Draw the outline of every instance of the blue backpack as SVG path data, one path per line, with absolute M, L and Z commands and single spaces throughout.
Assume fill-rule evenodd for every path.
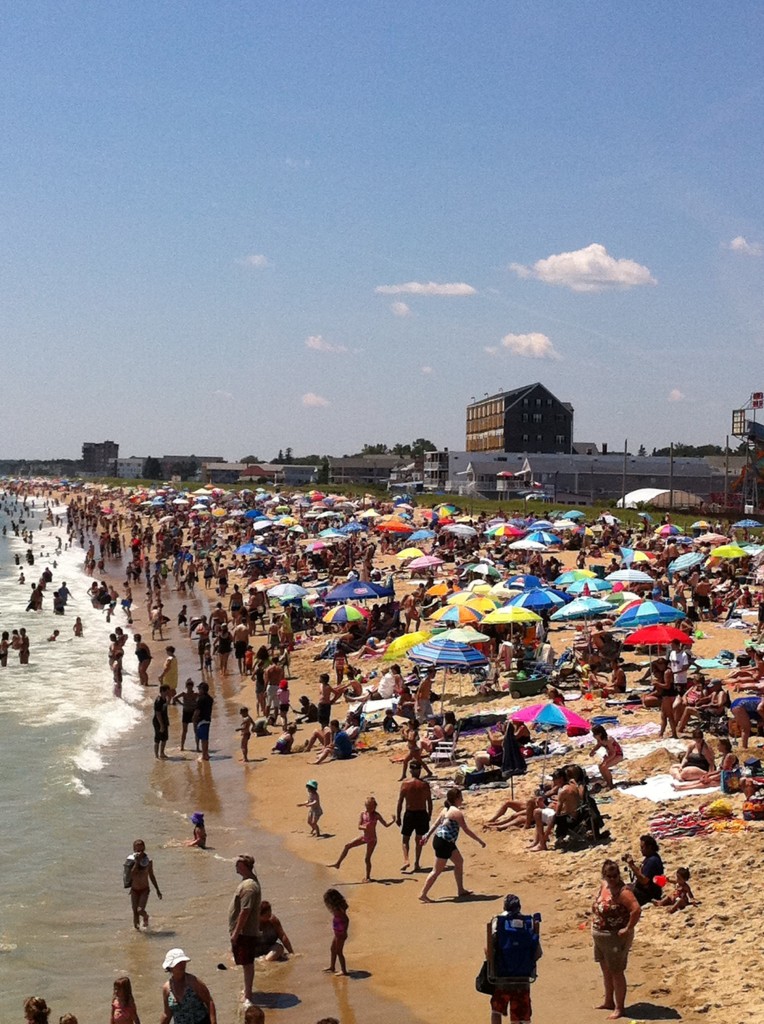
M 499 987 L 507 987 L 520 982 L 535 981 L 539 944 L 539 936 L 533 917 L 529 915 L 521 915 L 513 918 L 503 915 L 498 915 L 491 924 L 492 942 L 492 954 L 488 961 L 488 980 Z

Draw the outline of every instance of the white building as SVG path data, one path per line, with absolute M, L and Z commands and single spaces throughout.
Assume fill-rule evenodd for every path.
M 138 479 L 142 477 L 143 469 L 146 457 L 131 457 L 127 458 L 118 458 L 116 461 L 116 475 L 121 478 L 128 479 Z

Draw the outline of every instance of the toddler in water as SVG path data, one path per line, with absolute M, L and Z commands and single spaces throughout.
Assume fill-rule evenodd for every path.
M 388 822 L 378 812 L 376 798 L 369 796 L 365 802 L 365 811 L 360 815 L 358 827 L 363 834 L 356 839 L 346 844 L 338 860 L 329 866 L 339 868 L 351 848 L 366 845 L 365 861 L 366 867 L 366 882 L 371 881 L 371 862 L 373 853 L 377 843 L 376 827 L 379 822 L 385 827 L 389 827 L 393 824 L 392 820 Z
M 325 969 L 325 973 L 335 973 L 338 960 L 341 974 L 347 976 L 347 969 L 343 951 L 348 934 L 349 918 L 347 913 L 348 905 L 343 895 L 337 889 L 331 888 L 324 893 L 324 903 L 326 907 L 332 914 L 333 939 L 330 950 L 330 967 Z
M 306 784 L 308 799 L 304 802 L 297 805 L 299 807 L 308 807 L 307 822 L 311 830 L 311 835 L 321 838 L 321 834 L 319 826 L 319 820 L 323 813 L 318 793 L 318 782 L 314 780 L 309 780 Z
M 205 825 L 203 812 L 195 812 L 189 817 L 194 827 L 193 832 L 193 839 L 187 841 L 186 845 L 190 847 L 206 848 L 207 835 Z
M 121 976 L 114 980 L 113 997 L 111 1007 L 111 1024 L 141 1024 L 132 992 L 131 982 L 128 976 Z
M 677 869 L 674 889 L 672 893 L 665 896 L 661 899 L 653 901 L 654 905 L 668 908 L 670 914 L 696 903 L 694 895 L 689 884 L 690 870 L 684 866 Z
M 248 746 L 250 737 L 253 730 L 255 730 L 255 722 L 251 717 L 247 707 L 243 706 L 240 709 L 241 724 L 236 731 L 241 733 L 241 748 L 244 762 L 248 762 Z

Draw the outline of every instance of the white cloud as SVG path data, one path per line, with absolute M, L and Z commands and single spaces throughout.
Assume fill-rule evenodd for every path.
M 550 339 L 542 333 L 533 332 L 525 334 L 509 334 L 501 338 L 501 346 L 485 346 L 483 351 L 492 356 L 497 356 L 504 350 L 511 354 L 525 358 L 544 359 L 560 359 L 561 357 L 554 347 Z
M 259 269 L 269 266 L 266 256 L 262 254 L 252 253 L 245 257 L 242 261 L 244 265 Z
M 761 257 L 764 253 L 764 249 L 760 243 L 750 242 L 743 236 L 737 236 L 730 241 L 726 247 L 730 250 L 748 256 Z
M 393 285 L 380 285 L 375 288 L 375 293 L 389 295 L 406 294 L 428 296 L 444 296 L 448 297 L 459 296 L 468 296 L 476 294 L 476 290 L 471 286 L 465 283 L 446 283 L 440 284 L 433 282 L 422 283 L 418 282 L 408 282 L 403 284 Z
M 395 316 L 400 317 L 406 317 L 411 315 L 410 307 L 404 302 L 400 301 L 397 301 L 392 303 L 390 308 Z
M 321 352 L 339 354 L 348 353 L 346 346 L 334 344 L 325 340 L 320 334 L 316 336 L 309 336 L 305 341 L 305 347 L 312 350 Z
M 684 393 L 677 388 L 675 388 L 670 391 L 668 398 L 669 402 L 678 402 L 682 401 L 685 397 Z
M 425 375 L 431 375 L 434 371 L 432 366 L 428 365 L 423 365 L 421 368 L 421 373 Z
M 308 392 L 302 396 L 302 405 L 311 408 L 321 408 L 329 406 L 330 402 L 325 398 L 312 392 Z
M 509 269 L 522 278 L 533 278 L 549 284 L 567 287 L 576 292 L 597 292 L 605 290 L 622 290 L 644 285 L 657 283 L 648 268 L 628 259 L 617 259 L 609 254 L 603 245 L 595 243 L 580 250 L 555 254 L 536 262 L 530 267 L 512 262 Z
M 213 396 L 225 400 L 233 400 L 234 396 L 231 392 L 224 390 L 218 389 L 213 392 Z
M 311 166 L 311 161 L 308 159 L 297 159 L 289 157 L 285 161 L 286 166 L 293 169 L 298 168 L 307 168 Z

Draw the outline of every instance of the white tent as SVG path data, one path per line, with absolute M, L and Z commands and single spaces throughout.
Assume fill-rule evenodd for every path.
M 651 505 L 658 508 L 668 508 L 671 504 L 675 507 L 697 508 L 703 504 L 703 499 L 691 492 L 677 489 L 673 489 L 673 503 L 671 499 L 672 492 L 668 489 L 654 488 L 641 488 L 628 493 L 623 500 L 619 499 L 616 505 L 622 508 L 634 508 L 640 505 Z

